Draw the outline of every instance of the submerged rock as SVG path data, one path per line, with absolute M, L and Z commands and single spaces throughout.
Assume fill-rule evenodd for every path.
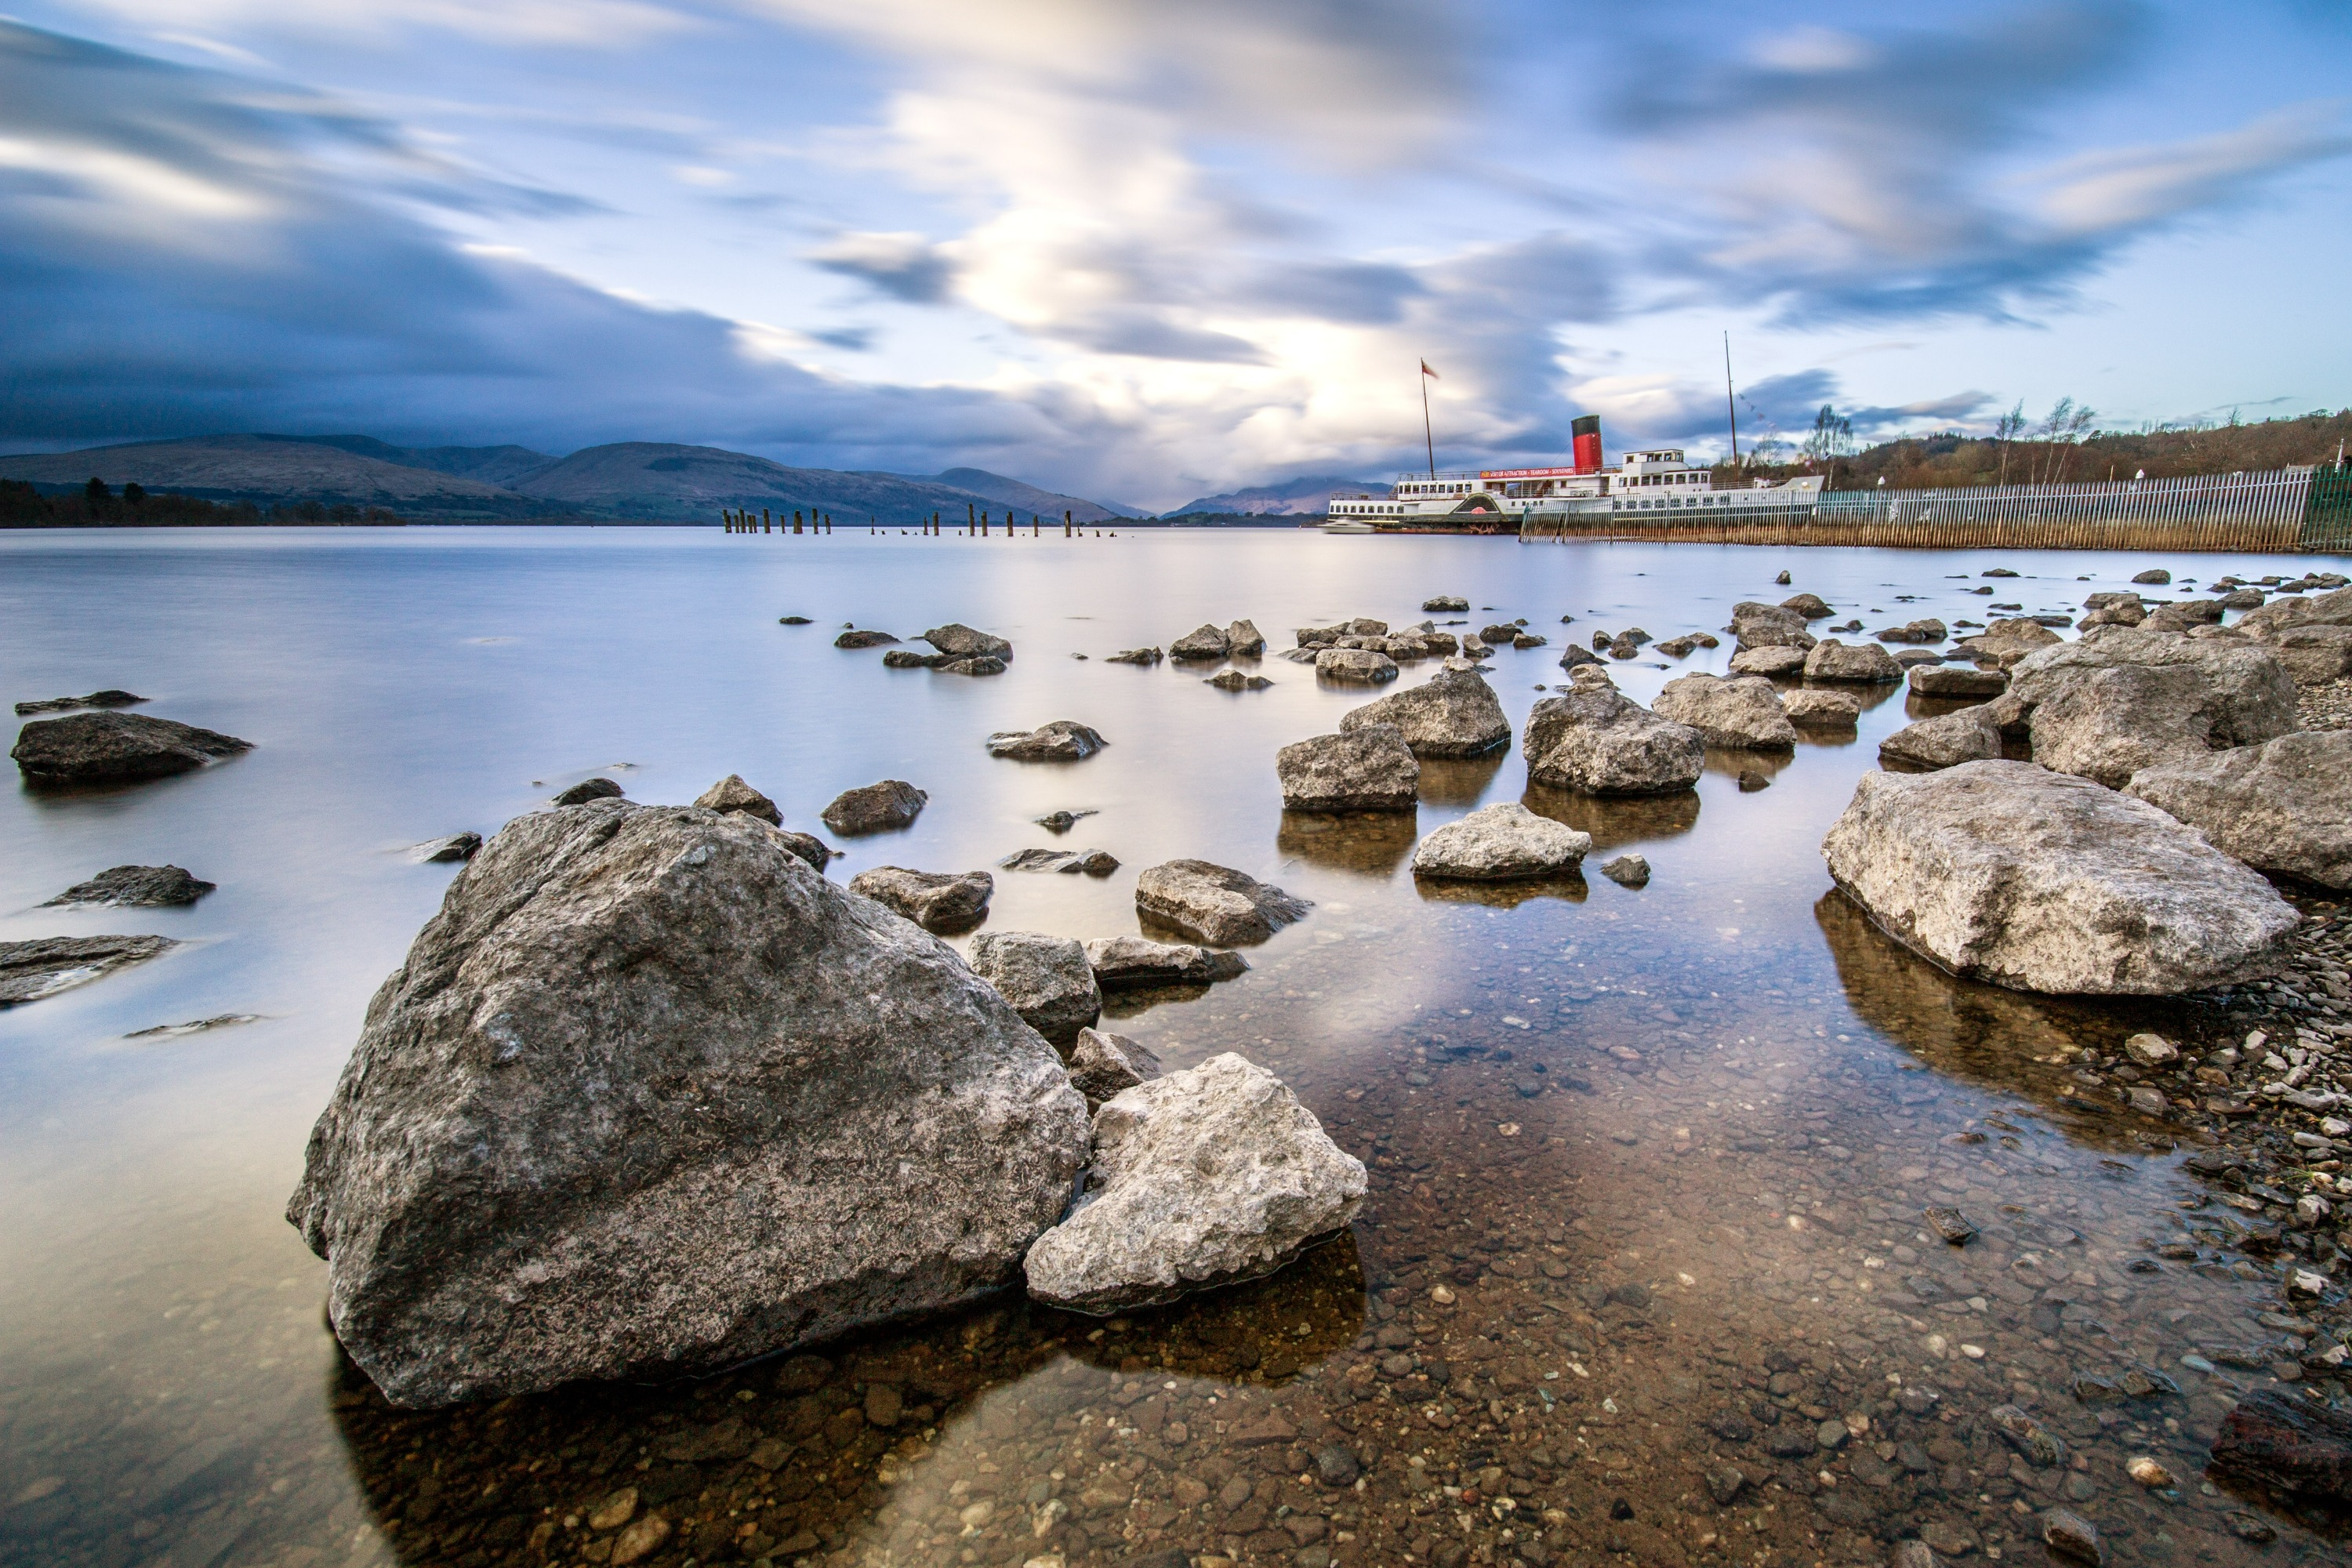
M 145 702 L 147 699 L 120 689 L 106 689 L 80 697 L 70 697 L 19 701 L 15 704 L 15 711 L 19 717 L 48 712 L 61 712 L 79 708 L 112 709 L 131 706 Z
M 1883 647 L 1872 643 L 1847 645 L 1833 637 L 1822 641 L 1810 651 L 1803 664 L 1804 676 L 1811 680 L 1868 684 L 1895 683 L 1905 679 L 1905 668 Z
M 1835 882 L 1889 935 L 1960 975 L 2019 990 L 2092 994 L 2172 994 L 2239 983 L 2274 973 L 2298 916 L 2264 880 L 2159 810 L 2083 779 L 2021 763 L 1980 760 L 1925 775 L 1868 773 L 1822 847 Z
M 1465 612 L 1470 608 L 1467 599 L 1460 596 L 1451 595 L 1437 595 L 1424 601 L 1422 606 L 1424 613 Z
M 1705 741 L 1697 731 L 1657 715 L 1630 700 L 1595 670 L 1591 679 L 1580 679 L 1571 691 L 1537 702 L 1525 727 L 1521 742 L 1531 782 L 1597 795 L 1647 795 L 1670 793 L 1692 787 L 1705 767 Z
M 904 781 L 888 780 L 843 792 L 820 815 L 821 820 L 836 832 L 848 837 L 904 828 L 915 820 L 928 800 L 927 793 Z
M 900 639 L 889 633 L 873 629 L 860 630 L 854 629 L 843 631 L 835 640 L 836 648 L 857 650 L 898 643 Z
M 740 813 L 778 826 L 782 825 L 782 812 L 774 802 L 744 781 L 740 774 L 731 773 L 709 788 L 693 803 L 696 806 L 723 813 Z
M 1499 701 L 1484 676 L 1474 671 L 1444 670 L 1416 688 L 1401 690 L 1349 711 L 1339 721 L 1344 734 L 1372 725 L 1392 725 L 1402 732 L 1405 743 L 1415 758 L 1463 758 L 1477 756 L 1508 745 L 1512 731 Z
M 46 901 L 45 907 L 84 905 L 131 907 L 169 907 L 193 904 L 205 894 L 215 889 L 216 884 L 196 879 L 183 868 L 170 865 L 156 867 L 128 865 L 111 868 Z
M 1396 663 L 1387 654 L 1360 648 L 1327 647 L 1317 653 L 1314 662 L 1318 677 L 1337 680 L 1378 684 L 1397 679 L 1399 672 Z
M 2352 887 L 2352 731 L 2315 731 L 2290 733 L 2262 744 L 2210 752 L 2140 771 L 2129 779 L 2126 791 L 2200 831 L 2218 848 L 2259 869 L 2337 889 Z
M 1162 661 L 1164 654 L 1159 647 L 1145 647 L 1120 651 L 1106 657 L 1105 662 L 1109 662 L 1146 666 L 1155 665 Z
M 1416 809 L 1420 767 L 1398 726 L 1370 722 L 1342 733 L 1317 736 L 1280 748 L 1276 761 L 1285 809 L 1326 812 L 1350 811 L 1408 812 Z
M 11 754 L 26 781 L 37 784 L 128 782 L 164 777 L 199 769 L 212 761 L 248 752 L 253 743 L 233 736 L 149 715 L 101 711 L 30 722 L 22 727 Z
M 625 792 L 617 782 L 608 777 L 597 776 L 583 781 L 566 788 L 551 798 L 551 804 L 559 807 L 577 805 L 598 800 L 622 797 Z
M 1695 728 L 1709 744 L 1752 750 L 1786 750 L 1794 748 L 1797 734 L 1782 707 L 1780 698 L 1769 680 L 1755 677 L 1740 677 L 1727 680 L 1706 673 L 1694 673 L 1668 682 L 1654 705 L 1657 716 Z
M 409 853 L 412 860 L 420 864 L 461 862 L 470 860 L 484 842 L 481 834 L 467 830 L 413 847 Z
M 530 1392 L 581 1379 L 657 1376 L 730 1364 L 906 1315 L 953 1307 L 1001 1289 L 1034 1237 L 1061 1213 L 1087 1146 L 1084 1103 L 1051 1047 L 945 945 L 817 877 L 763 825 L 735 816 L 614 802 L 522 816 L 491 838 L 371 1004 L 365 1029 L 314 1132 L 288 1216 L 330 1267 L 328 1314 L 343 1346 L 395 1405 L 415 1407 Z
M 1079 1030 L 1094 1023 L 1101 1012 L 1101 995 L 1083 945 L 1079 941 L 1039 932 L 985 932 L 973 942 L 971 958 L 971 970 L 992 984 L 1034 1029 L 1059 1047 L 1074 1042 Z
M 884 653 L 882 661 L 887 668 L 935 668 L 950 660 L 950 656 L 936 654 L 926 654 L 901 647 L 893 647 Z
M 971 656 L 950 658 L 933 664 L 933 668 L 940 673 L 981 677 L 1003 674 L 1008 667 L 1003 659 L 992 656 Z
M 2284 1493 L 2343 1507 L 2352 1505 L 2352 1415 L 2260 1385 L 2243 1392 L 2224 1419 L 2210 1453 L 2214 1468 L 2248 1478 Z
M 1029 761 L 1079 761 L 1102 750 L 1106 743 L 1098 732 L 1086 725 L 1071 721 L 1055 721 L 1027 732 L 1009 731 L 991 734 L 986 748 L 996 757 Z
M 1014 654 L 1013 645 L 1006 639 L 956 622 L 921 633 L 921 638 L 950 658 L 987 658 L 1009 661 Z
M 1276 931 L 1304 917 L 1311 904 L 1234 869 L 1197 859 L 1178 859 L 1148 868 L 1138 879 L 1136 900 L 1139 914 L 1202 942 L 1226 947 L 1264 942 Z
M 1948 629 L 1941 619 L 1925 618 L 1881 630 L 1876 636 L 1881 642 L 1919 644 L 1941 641 L 1948 636 Z
M 1090 1110 L 1130 1088 L 1160 1078 L 1163 1069 L 1160 1058 L 1146 1046 L 1128 1037 L 1089 1027 L 1079 1029 L 1068 1062 L 1071 1082 L 1086 1099 Z
M 1032 1245 L 1024 1264 L 1030 1295 L 1052 1306 L 1099 1315 L 1172 1300 L 1193 1290 L 1265 1277 L 1353 1221 L 1368 1186 L 1363 1164 L 1339 1149 L 1280 1079 L 1229 1052 L 1192 1068 L 1129 1088 L 1103 1104 L 1095 1115 L 1093 1161 L 1081 1206 Z
M 2002 754 L 2002 738 L 1979 707 L 1920 720 L 1887 736 L 1880 744 L 1881 762 L 1924 771 L 1955 766 L 1962 763 L 2000 759 Z
M 1505 802 L 1479 809 L 1427 835 L 1414 851 L 1412 866 L 1415 877 L 1474 880 L 1513 880 L 1556 876 L 1574 870 L 1592 846 L 1591 836 L 1538 815 L 1518 802 Z
M 1273 680 L 1261 676 L 1247 675 L 1238 668 L 1228 668 L 1203 682 L 1228 692 L 1265 689 L 1274 684 Z
M 1084 949 L 1098 985 L 1105 990 L 1129 990 L 1174 985 L 1206 984 L 1235 978 L 1250 967 L 1241 954 L 1191 944 L 1160 942 L 1139 936 L 1123 935 L 1087 941 Z
M 37 1000 L 99 978 L 119 968 L 152 958 L 181 944 L 165 938 L 151 935 L 103 935 L 98 936 L 46 938 L 0 943 L 0 1008 Z
M 951 934 L 970 929 L 985 917 L 993 889 L 992 877 L 982 870 L 958 874 L 929 873 L 886 865 L 860 872 L 848 882 L 849 891 L 873 900 L 929 931 Z

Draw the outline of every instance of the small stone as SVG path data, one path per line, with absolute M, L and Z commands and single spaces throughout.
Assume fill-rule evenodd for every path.
M 573 806 L 602 799 L 623 797 L 625 792 L 619 784 L 608 777 L 598 776 L 588 779 L 567 788 L 552 798 L 551 804 L 559 807 Z
M 876 1383 L 866 1385 L 864 1399 L 864 1410 L 866 1421 L 877 1427 L 891 1427 L 898 1423 L 903 1410 L 902 1394 L 898 1387 L 887 1384 Z
M 599 1531 L 610 1531 L 618 1529 L 634 1518 L 639 1499 L 638 1489 L 632 1487 L 618 1489 L 600 1502 L 587 1516 L 587 1522 L 591 1528 Z
M 898 643 L 900 639 L 891 634 L 877 630 L 853 630 L 845 631 L 835 638 L 835 645 L 838 649 L 857 650 Z
M 1645 857 L 1630 853 L 1615 858 L 1601 866 L 1602 874 L 1622 886 L 1631 889 L 1645 888 L 1651 879 L 1652 869 Z
M 1897 1542 L 1890 1557 L 1890 1568 L 1937 1568 L 1937 1559 L 1932 1550 L 1922 1541 L 1914 1539 Z
M 788 626 L 804 626 L 813 624 L 811 617 L 798 615 L 786 615 L 779 618 L 779 624 Z
M 1843 1448 L 1850 1439 L 1851 1432 L 1844 1422 L 1833 1418 L 1822 1423 L 1816 1432 L 1816 1443 L 1824 1451 L 1835 1452 Z
M 1978 1235 L 1978 1227 L 1958 1209 L 1948 1207 L 1928 1207 L 1923 1211 L 1923 1216 L 1930 1227 L 1947 1242 L 1955 1246 L 1962 1246 Z
M 2168 1468 L 2150 1456 L 2135 1456 L 2128 1460 L 2126 1467 L 2126 1474 L 2137 1483 L 2150 1489 L 2162 1489 L 2175 1485 L 2175 1478 Z
M 1071 721 L 1055 721 L 1030 731 L 1006 731 L 992 734 L 985 744 L 992 756 L 1023 761 L 1080 761 L 1101 751 L 1106 743 L 1102 736 L 1089 726 Z
M 1718 1506 L 1727 1507 L 1732 1504 L 1748 1484 L 1748 1478 L 1737 1466 L 1726 1465 L 1707 1471 L 1705 1479 L 1710 1495 Z
M 2042 1524 L 2042 1539 L 2052 1553 L 2079 1562 L 2096 1565 L 2105 1563 L 2105 1552 L 2096 1529 L 2087 1521 L 2067 1510 L 2054 1509 L 2045 1514 Z
M 672 1527 L 667 1519 L 659 1515 L 648 1515 L 625 1529 L 615 1539 L 609 1562 L 616 1568 L 622 1568 L 654 1553 L 671 1534 Z
M 2259 1516 L 2243 1510 L 2232 1510 L 2225 1514 L 2225 1521 L 2234 1536 L 2251 1542 L 2266 1544 L 2277 1539 L 2276 1530 Z
M 1357 1456 L 1342 1443 L 1331 1442 L 1318 1448 L 1314 1455 L 1315 1472 L 1318 1480 L 1327 1486 L 1342 1487 L 1352 1485 L 1360 1474 L 1360 1463 Z
M 2136 1063 L 2147 1068 L 2161 1068 L 2174 1063 L 2181 1054 L 2175 1046 L 2161 1036 L 2145 1032 L 2131 1036 L 2125 1043 L 2125 1052 Z
M 1772 781 L 1770 777 L 1757 770 L 1748 769 L 1740 772 L 1738 781 L 1738 787 L 1741 793 L 1754 793 L 1770 787 Z

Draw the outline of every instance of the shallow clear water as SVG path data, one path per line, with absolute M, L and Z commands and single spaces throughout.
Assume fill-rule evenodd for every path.
M 1466 595 L 1469 628 L 1524 616 L 1554 647 L 1496 656 L 1494 682 L 1516 726 L 1589 629 L 1716 630 L 1736 600 L 1811 590 L 1868 623 L 1991 616 L 1966 589 L 1996 563 L 2025 574 L 1997 598 L 2059 611 L 2152 563 L 2199 578 L 2300 570 L 2281 559 L 1782 551 L 1237 532 L 969 541 L 614 529 L 0 535 L 0 693 L 14 701 L 122 685 L 153 699 L 142 710 L 246 736 L 255 751 L 198 774 L 110 792 L 0 796 L 0 938 L 154 931 L 188 945 L 0 1020 L 0 1554 L 12 1562 L 127 1564 L 608 1562 L 622 1533 L 586 1517 L 620 1487 L 673 1530 L 643 1561 L 1122 1562 L 1169 1547 L 1255 1562 L 1879 1560 L 1896 1535 L 2039 1561 L 2038 1513 L 2063 1504 L 2096 1521 L 2119 1562 L 2259 1562 L 2334 1549 L 2200 1475 L 2222 1395 L 2268 1378 L 2260 1365 L 2193 1373 L 2183 1353 L 2279 1343 L 2272 1276 L 2151 1251 L 2222 1227 L 2158 1124 L 2072 1110 L 2056 1052 L 2165 1022 L 2165 1005 L 2061 1005 L 1964 985 L 1884 942 L 1830 891 L 1816 845 L 1906 706 L 1895 692 L 1864 711 L 1858 736 L 1776 759 L 1717 754 L 1694 796 L 1622 804 L 1527 792 L 1520 755 L 1427 767 L 1417 823 L 1286 817 L 1271 759 L 1369 697 L 1269 658 L 1270 690 L 1226 695 L 1199 668 L 1106 665 L 1104 654 L 1248 616 L 1270 635 L 1360 614 L 1409 624 L 1428 595 Z M 1034 845 L 1110 849 L 1124 868 L 1108 879 L 1000 872 L 988 930 L 1132 931 L 1134 873 L 1179 855 L 1232 864 L 1316 902 L 1228 985 L 1116 1004 L 1118 1024 L 1180 1067 L 1230 1048 L 1269 1065 L 1373 1171 L 1357 1230 L 1278 1279 L 1107 1324 L 1005 1303 L 694 1384 L 586 1389 L 438 1415 L 388 1410 L 321 1329 L 324 1270 L 280 1218 L 304 1141 L 378 984 L 452 876 L 402 853 L 421 839 L 499 823 L 600 771 L 640 801 L 683 801 L 739 771 L 803 829 L 842 788 L 898 776 L 932 796 L 910 831 L 841 844 L 836 879 L 876 863 L 963 871 Z M 1484 894 L 1418 889 L 1403 868 L 1417 831 L 1521 795 L 1596 836 L 1591 880 Z M 913 634 L 954 618 L 1013 638 L 1011 670 L 986 680 L 898 670 L 830 645 L 844 621 Z M 67 885 L 123 862 L 183 864 L 220 889 L 186 910 L 39 910 Z M 1112 746 L 1075 767 L 992 761 L 981 740 L 1061 717 L 1094 724 Z M 2014 1459 L 1984 1416 L 2013 1401 L 2068 1439 L 2074 1459 L 2045 1469 Z M 2084 1405 L 2070 1377 L 2156 1366 L 2182 1391 Z M 1685 669 L 1722 669 L 1730 648 L 1610 666 L 1637 700 Z M 1963 1206 L 1985 1235 L 1956 1250 L 1923 1232 L 1920 1208 Z M 1632 847 L 1655 868 L 1641 892 L 1601 879 L 1598 862 Z M 2144 1453 L 2180 1478 L 2172 1493 L 2144 1492 L 2120 1468 Z M 163 1039 L 131 1033 L 228 1013 L 257 1021 Z M 1317 1479 L 1316 1455 L 1339 1442 L 1361 1480 Z M 1031 820 L 1062 807 L 1097 812 L 1059 839 Z M 2227 1516 L 2252 1509 L 2284 1544 L 2242 1541 Z M 1727 1463 L 1748 1482 L 1724 1504 L 1706 1480 Z

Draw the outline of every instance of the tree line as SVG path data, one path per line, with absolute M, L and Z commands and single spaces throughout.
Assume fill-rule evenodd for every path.
M 0 528 L 247 526 L 278 524 L 397 525 L 404 520 L 383 507 L 306 500 L 279 501 L 265 507 L 250 500 L 215 501 L 177 493 L 151 493 L 135 482 L 126 483 L 118 494 L 95 476 L 79 490 L 46 493 L 32 482 L 0 479 Z

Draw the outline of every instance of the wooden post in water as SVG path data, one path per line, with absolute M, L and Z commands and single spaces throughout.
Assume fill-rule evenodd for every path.
M 1068 540 L 1072 535 L 1074 522 L 1072 510 L 1066 509 L 1065 522 L 1065 538 Z

